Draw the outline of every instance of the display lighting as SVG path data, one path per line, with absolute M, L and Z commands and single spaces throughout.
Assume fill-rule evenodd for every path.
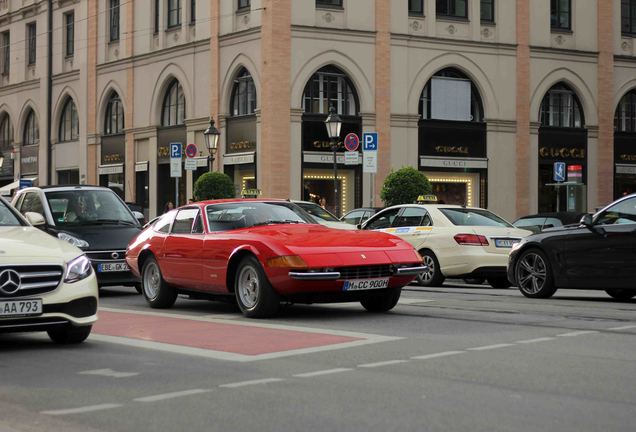
M 346 202 L 348 188 L 347 181 L 346 177 L 342 176 L 338 176 L 338 180 L 342 183 L 341 199 L 341 207 L 343 214 L 347 212 L 348 208 Z M 305 175 L 303 179 L 312 180 L 333 180 L 335 176 L 331 175 Z
M 467 192 L 467 200 L 466 204 L 469 208 L 473 206 L 473 178 L 451 177 L 453 178 L 447 177 L 428 177 L 429 181 L 435 183 L 461 183 L 466 184 Z

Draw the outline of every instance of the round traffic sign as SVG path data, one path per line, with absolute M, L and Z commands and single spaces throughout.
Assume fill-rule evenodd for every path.
M 348 134 L 347 134 L 344 140 L 344 146 L 347 151 L 357 151 L 359 146 L 359 139 L 356 133 L 350 133 Z
M 198 150 L 196 144 L 191 143 L 187 145 L 185 151 L 187 157 L 192 158 L 196 156 L 197 156 Z

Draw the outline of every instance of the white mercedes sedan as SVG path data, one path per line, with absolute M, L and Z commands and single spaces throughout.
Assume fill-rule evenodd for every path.
M 532 232 L 516 228 L 502 218 L 485 209 L 439 204 L 406 204 L 387 208 L 375 214 L 362 225 L 363 230 L 378 230 L 393 234 L 410 242 L 423 258 L 428 270 L 420 274 L 417 279 L 419 285 L 432 287 L 441 286 L 446 277 L 459 278 L 485 278 L 493 288 L 508 288 L 510 284 L 506 274 L 508 255 L 513 245 Z
M 45 223 L 42 216 L 36 213 L 27 213 L 24 218 L 0 196 L 0 333 L 17 332 L 46 331 L 53 342 L 64 344 L 73 344 L 82 342 L 88 337 L 97 318 L 98 296 L 97 281 L 89 260 L 80 249 L 64 241 L 47 234 L 34 226 Z

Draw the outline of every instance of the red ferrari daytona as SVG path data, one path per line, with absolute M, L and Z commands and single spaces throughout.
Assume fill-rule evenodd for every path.
M 246 317 L 268 317 L 277 313 L 281 302 L 304 303 L 358 301 L 370 312 L 386 312 L 397 304 L 403 287 L 424 269 L 422 259 L 409 243 L 389 234 L 364 231 L 345 231 L 328 228 L 318 224 L 302 209 L 289 201 L 234 199 L 201 202 L 182 207 L 161 216 L 134 239 L 127 249 L 126 260 L 133 272 L 141 277 L 143 294 L 152 308 L 167 308 L 173 305 L 179 293 L 189 294 L 192 298 L 213 298 L 233 296 Z

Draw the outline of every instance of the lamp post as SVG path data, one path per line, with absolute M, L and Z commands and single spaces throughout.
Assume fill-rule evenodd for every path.
M 339 216 L 339 200 L 337 170 L 337 160 L 338 140 L 340 136 L 342 121 L 340 117 L 332 105 L 329 110 L 329 114 L 325 122 L 328 136 L 331 142 L 331 146 L 333 153 L 334 186 L 334 212 L 336 216 Z
M 204 136 L 206 141 L 206 145 L 209 151 L 210 155 L 210 171 L 213 171 L 213 164 L 215 156 L 217 150 L 218 142 L 220 134 L 219 130 L 215 126 L 214 118 L 210 115 L 210 122 L 208 128 L 204 132 Z

